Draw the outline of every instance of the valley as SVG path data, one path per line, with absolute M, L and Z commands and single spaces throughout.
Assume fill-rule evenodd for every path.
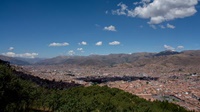
M 175 103 L 188 109 L 189 110 L 193 110 L 200 111 L 200 64 L 199 51 L 187 51 L 187 52 L 176 54 L 167 54 L 157 56 L 150 54 L 145 54 L 146 58 L 144 55 L 134 56 L 138 58 L 133 61 L 126 62 L 122 61 L 124 57 L 123 56 L 127 59 L 131 57 L 131 55 L 112 55 L 112 57 L 107 56 L 103 56 L 106 61 L 102 61 L 100 57 L 96 56 L 91 58 L 85 57 L 87 60 L 79 58 L 74 59 L 73 63 L 69 63 L 66 59 L 73 60 L 68 57 L 62 57 L 63 59 L 59 58 L 62 63 L 58 63 L 58 61 L 50 59 L 52 61 L 43 60 L 42 63 L 38 64 L 19 66 L 14 66 L 18 71 L 22 71 L 45 80 L 60 82 L 64 82 L 78 84 L 85 86 L 90 86 L 95 84 L 102 86 L 107 86 L 111 88 L 118 88 L 125 91 L 146 99 L 152 101 L 158 100 L 163 101 L 167 100 L 167 101 Z M 57 64 L 48 64 L 53 62 L 57 62 Z M 112 61 L 113 57 L 119 57 Z M 114 65 L 113 62 L 117 62 Z

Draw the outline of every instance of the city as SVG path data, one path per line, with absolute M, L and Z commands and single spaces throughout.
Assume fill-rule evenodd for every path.
M 120 64 L 113 67 L 82 66 L 74 65 L 62 64 L 64 65 L 37 65 L 23 66 L 20 70 L 28 72 L 28 74 L 39 77 L 43 79 L 54 80 L 58 82 L 60 81 L 79 84 L 86 86 L 91 86 L 89 85 L 97 84 L 101 86 L 106 85 L 112 88 L 118 88 L 128 92 L 136 95 L 147 100 L 152 100 L 150 101 L 158 100 L 162 101 L 167 100 L 182 106 L 190 110 L 194 110 L 199 111 L 200 109 L 200 74 L 199 70 L 195 72 L 191 72 L 191 68 L 187 68 L 183 66 L 182 67 L 178 66 L 177 67 L 173 66 L 169 67 L 150 66 L 146 67 L 135 67 L 129 64 Z M 184 69 L 184 71 L 181 71 L 180 68 Z M 192 69 L 197 69 L 200 67 L 196 66 L 197 68 Z

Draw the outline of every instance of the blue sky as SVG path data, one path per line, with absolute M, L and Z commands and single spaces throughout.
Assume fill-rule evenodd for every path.
M 199 36 L 200 32 L 200 15 L 199 13 L 200 9 L 199 0 L 118 0 L 0 0 L 0 54 L 13 57 L 25 57 L 29 58 L 42 57 L 54 57 L 60 55 L 85 55 L 98 54 L 123 53 L 146 52 L 157 52 L 165 50 L 175 50 L 179 51 L 184 50 L 195 50 L 200 49 L 200 40 Z

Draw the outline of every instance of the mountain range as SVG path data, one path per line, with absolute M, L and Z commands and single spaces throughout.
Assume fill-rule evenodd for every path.
M 182 65 L 186 66 L 193 65 L 199 65 L 200 61 L 200 50 L 188 50 L 186 51 L 179 52 L 173 51 L 164 51 L 157 53 L 150 53 L 144 52 L 140 53 L 124 54 L 118 54 L 100 55 L 80 56 L 59 56 L 52 58 L 45 59 L 37 58 L 32 59 L 28 58 L 23 58 L 9 57 L 1 55 L 0 54 L 0 59 L 7 61 L 8 61 L 12 64 L 21 65 L 50 65 L 67 64 L 71 64 L 85 66 L 113 66 L 119 64 L 129 63 L 135 66 L 144 66 L 150 64 L 156 64 L 165 65 L 169 64 L 176 65 Z

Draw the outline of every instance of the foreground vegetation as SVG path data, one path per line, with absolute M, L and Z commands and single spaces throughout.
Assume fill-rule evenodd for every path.
M 188 112 L 183 108 L 174 104 L 166 102 L 155 101 L 153 102 L 147 101 L 136 96 L 118 89 L 114 88 L 109 88 L 105 86 L 101 87 L 97 86 L 83 87 L 76 87 L 64 90 L 52 89 L 48 89 L 41 87 L 30 81 L 21 79 L 14 74 L 8 63 L 4 62 L 0 60 L 0 112 L 25 112 L 29 111 L 34 112 L 34 111 L 39 112 L 51 111 L 56 112 L 74 112 L 78 111 L 89 112 L 91 111 L 96 112 L 108 112 L 106 111 L 113 112 L 129 112 L 127 111 L 134 112 Z

